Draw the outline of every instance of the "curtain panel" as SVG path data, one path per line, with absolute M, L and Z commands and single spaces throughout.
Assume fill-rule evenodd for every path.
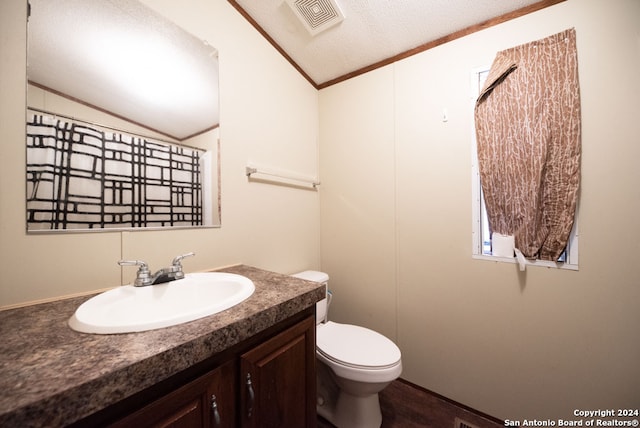
M 565 249 L 573 226 L 580 178 L 581 128 L 580 100 L 575 29 L 570 29 L 555 35 L 499 52 L 496 56 L 475 107 L 475 116 L 479 171 L 491 233 L 515 236 L 515 246 L 526 258 L 556 261 Z

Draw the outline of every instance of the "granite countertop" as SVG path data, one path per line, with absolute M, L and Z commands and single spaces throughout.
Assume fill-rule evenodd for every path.
M 90 415 L 224 350 L 313 305 L 324 297 L 324 285 L 244 265 L 237 265 L 220 271 L 244 275 L 255 283 L 255 292 L 249 299 L 225 311 L 184 324 L 145 332 L 105 335 L 79 333 L 70 329 L 66 323 L 77 307 L 91 296 L 73 298 L 0 312 L 0 427 L 48 427 L 63 426 Z

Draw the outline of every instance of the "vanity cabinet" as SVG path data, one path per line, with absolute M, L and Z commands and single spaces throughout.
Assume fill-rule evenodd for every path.
M 110 427 L 162 427 L 189 428 L 204 427 L 281 428 L 316 427 L 315 322 L 315 316 L 312 311 L 306 311 L 306 316 L 293 324 L 273 330 L 266 337 L 261 334 L 224 356 L 227 360 L 215 362 L 215 367 L 206 369 L 205 373 L 189 373 L 188 377 L 196 379 L 184 382 L 172 380 L 171 385 L 181 385 L 168 392 L 163 391 L 160 397 L 119 419 Z M 152 388 L 147 393 L 156 397 L 160 394 Z

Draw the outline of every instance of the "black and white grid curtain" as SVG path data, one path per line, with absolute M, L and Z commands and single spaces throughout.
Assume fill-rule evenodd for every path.
M 94 125 L 30 111 L 27 120 L 27 230 L 118 228 L 181 226 L 203 225 L 203 208 L 202 157 L 206 151 L 163 143 L 134 135 L 104 130 Z

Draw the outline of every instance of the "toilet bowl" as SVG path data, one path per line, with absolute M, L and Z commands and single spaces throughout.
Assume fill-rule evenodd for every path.
M 380 427 L 382 420 L 378 394 L 391 382 L 399 377 L 402 371 L 401 354 L 400 350 L 390 339 L 379 333 L 364 327 L 327 321 L 328 300 L 324 299 L 316 305 L 316 355 L 318 363 L 317 378 L 318 391 L 317 404 L 317 413 L 339 428 L 369 428 Z M 328 284 L 328 274 L 315 271 L 305 271 L 292 276 L 299 278 Z

